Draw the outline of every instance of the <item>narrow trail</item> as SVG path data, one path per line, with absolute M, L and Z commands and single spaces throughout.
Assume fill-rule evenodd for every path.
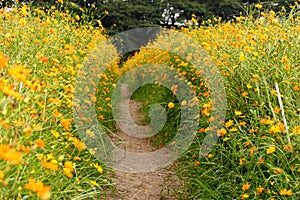
M 142 173 L 127 173 L 120 171 L 115 171 L 115 176 L 112 180 L 115 185 L 115 191 L 109 193 L 106 199 L 119 200 L 144 200 L 174 199 L 178 199 L 177 195 L 180 188 L 180 183 L 179 179 L 175 173 L 174 164 L 172 165 L 152 172 Z M 151 145 L 149 138 L 144 138 L 132 137 L 125 133 L 119 128 L 118 128 L 114 136 L 110 137 L 114 143 L 114 144 L 120 148 L 126 149 L 126 151 L 137 152 L 149 152 L 157 150 L 157 148 Z M 130 114 L 132 118 L 137 124 L 141 124 L 145 117 L 141 110 L 142 106 L 141 102 L 130 100 L 129 105 Z

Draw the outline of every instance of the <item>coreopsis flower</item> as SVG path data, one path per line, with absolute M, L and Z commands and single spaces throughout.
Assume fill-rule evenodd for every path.
M 170 109 L 174 107 L 174 103 L 173 102 L 169 102 L 168 105 L 169 110 Z
M 264 188 L 263 187 L 259 187 L 255 189 L 257 190 L 256 191 L 258 195 L 262 195 L 261 194 L 264 190 Z
M 238 116 L 242 115 L 242 112 L 240 111 L 235 110 L 237 111 L 234 112 L 236 116 Z
M 73 120 L 74 119 L 61 119 L 60 122 L 63 127 L 68 131 L 70 130 L 70 126 Z
M 274 174 L 279 174 L 283 172 L 284 171 L 280 168 L 276 167 L 274 170 Z
M 220 136 L 224 136 L 227 132 L 226 129 L 222 128 L 222 129 L 217 131 L 217 136 L 222 137 Z
M 68 161 L 66 162 L 65 162 L 63 170 L 66 176 L 70 178 L 73 176 L 74 167 L 72 162 Z
M 35 141 L 35 145 L 39 147 L 40 148 L 44 148 L 45 144 L 45 142 L 43 140 L 39 139 Z
M 10 145 L 5 144 L 4 145 L 0 145 L 0 159 L 1 159 L 5 160 L 14 164 L 19 164 L 22 160 L 22 156 L 21 152 L 16 151 L 9 146 Z
M 242 190 L 245 191 L 249 189 L 250 188 L 250 184 L 248 182 L 242 186 Z
M 27 78 L 30 74 L 30 71 L 32 70 L 26 69 L 26 67 L 22 65 L 17 65 L 19 66 L 14 66 L 8 69 L 8 73 L 14 78 L 15 78 L 19 81 L 21 82 L 25 82 Z
M 99 165 L 96 163 L 92 163 L 91 166 L 95 167 L 99 173 L 103 173 L 103 168 Z
M 30 178 L 29 181 L 29 183 L 25 184 L 24 188 L 28 190 L 30 190 L 36 193 L 37 196 L 43 200 L 47 200 L 50 199 L 50 191 L 51 187 L 50 186 L 46 186 L 40 181 L 38 181 L 32 178 Z
M 7 68 L 7 66 L 8 58 L 5 57 L 1 51 L 0 54 L 0 68 Z
M 44 158 L 42 161 L 42 166 L 47 169 L 54 170 L 52 171 L 57 171 L 59 169 L 58 162 L 58 161 L 54 159 L 48 160 Z
M 244 199 L 249 198 L 249 195 L 247 194 L 243 194 L 241 197 L 241 199 Z
M 292 128 L 292 133 L 296 134 L 300 134 L 300 126 L 295 126 L 297 127 Z
M 275 152 L 276 150 L 277 149 L 273 146 L 270 147 L 266 150 L 267 154 L 270 154 Z
M 225 127 L 228 128 L 234 124 L 234 121 L 232 120 L 230 120 L 225 123 Z
M 263 124 L 269 125 L 274 123 L 276 121 L 274 120 L 270 120 L 272 119 L 264 118 L 266 119 L 262 119 L 259 121 Z
M 5 174 L 4 176 L 4 172 L 0 170 L 0 182 L 2 182 L 4 178 Z
M 260 9 L 263 7 L 261 4 L 255 4 L 255 8 Z
M 292 196 L 293 194 L 291 190 L 283 189 L 281 190 L 280 190 L 279 194 L 282 196 Z

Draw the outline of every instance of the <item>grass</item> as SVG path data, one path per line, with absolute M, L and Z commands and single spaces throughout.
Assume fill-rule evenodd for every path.
M 119 69 L 118 61 L 112 63 L 98 82 L 96 105 L 98 119 L 101 125 L 113 133 L 115 126 L 111 108 L 111 95 L 121 75 L 142 64 L 157 63 L 169 66 L 172 71 L 180 74 L 193 89 L 197 98 L 199 113 L 193 118 L 200 122 L 193 143 L 179 160 L 178 166 L 178 175 L 184 182 L 185 188 L 182 192 L 182 199 L 299 199 L 300 175 L 300 112 L 299 108 L 300 92 L 299 35 L 299 11 L 295 7 L 290 13 L 267 11 L 258 7 L 247 17 L 238 17 L 235 21 L 223 22 L 218 19 L 209 20 L 203 26 L 183 28 L 181 32 L 192 37 L 195 42 L 191 47 L 202 46 L 217 66 L 223 80 L 227 97 L 226 119 L 223 128 L 216 133 L 219 137 L 218 142 L 208 154 L 201 155 L 202 142 L 208 130 L 211 112 L 215 108 L 210 102 L 210 92 L 205 81 L 192 64 L 180 56 L 164 51 L 153 51 L 146 46 L 123 64 L 123 68 Z M 10 12 L 0 11 L 0 181 L 0 199 L 25 199 L 30 197 L 37 199 L 74 199 L 102 198 L 106 190 L 113 187 L 111 180 L 111 169 L 97 160 L 80 139 L 73 122 L 72 107 L 72 99 L 74 92 L 74 81 L 86 57 L 98 44 L 107 39 L 105 31 L 101 26 L 96 28 L 88 22 L 79 23 L 75 13 L 62 11 L 54 7 L 43 10 L 24 5 L 16 8 Z M 144 113 L 149 113 L 152 104 L 160 104 L 166 109 L 167 122 L 159 133 L 150 139 L 154 145 L 161 146 L 171 141 L 177 133 L 182 113 L 192 102 L 188 101 L 184 103 L 178 97 L 187 91 L 179 91 L 174 84 L 168 88 L 157 84 L 148 84 L 135 91 L 132 98 L 143 102 Z M 279 85 L 288 126 L 288 132 L 284 126 L 275 86 L 275 81 Z M 157 42 L 149 45 L 167 45 L 159 37 Z M 174 81 L 178 76 L 166 80 Z M 150 123 L 150 117 L 145 122 Z M 287 136 L 291 139 L 289 143 Z

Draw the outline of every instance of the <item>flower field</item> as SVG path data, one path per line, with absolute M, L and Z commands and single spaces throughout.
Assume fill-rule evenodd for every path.
M 224 22 L 216 18 L 205 22 L 199 27 L 194 26 L 193 17 L 189 26 L 178 30 L 194 39 L 195 45 L 203 47 L 216 65 L 222 77 L 226 93 L 227 105 L 226 118 L 223 128 L 216 133 L 219 138 L 218 142 L 207 156 L 199 154 L 203 138 L 209 129 L 210 113 L 214 109 L 209 98 L 210 92 L 205 83 L 192 65 L 176 55 L 164 52 L 152 51 L 144 47 L 130 59 L 120 69 L 117 62 L 112 64 L 100 79 L 96 103 L 99 122 L 106 126 L 110 133 L 114 131 L 110 99 L 115 84 L 122 73 L 139 65 L 149 63 L 159 63 L 166 64 L 186 78 L 198 96 L 200 126 L 193 143 L 188 150 L 178 161 L 178 176 L 183 180 L 185 188 L 177 194 L 184 199 L 300 199 L 300 193 L 300 57 L 300 12 L 294 7 L 290 13 L 267 11 L 257 5 L 246 17 L 237 17 L 234 21 Z M 107 39 L 106 33 L 99 20 L 97 28 L 89 23 L 78 23 L 80 17 L 72 12 L 60 11 L 55 7 L 43 10 L 24 5 L 18 6 L 9 12 L 4 9 L 0 9 L 0 199 L 103 199 L 107 190 L 114 188 L 111 178 L 113 171 L 96 159 L 80 139 L 73 124 L 72 105 L 75 78 L 88 54 L 102 41 Z M 150 104 L 159 102 L 168 111 L 167 125 L 152 139 L 153 145 L 163 145 L 171 140 L 176 132 L 180 113 L 180 106 L 186 106 L 187 102 L 180 105 L 173 94 L 176 90 L 176 85 L 169 90 L 158 85 L 141 88 L 131 97 L 144 103 L 144 111 L 148 113 Z M 281 107 L 275 83 L 278 84 L 284 111 Z M 284 123 L 283 110 L 285 115 L 287 128 Z M 81 8 L 82 14 L 86 11 Z

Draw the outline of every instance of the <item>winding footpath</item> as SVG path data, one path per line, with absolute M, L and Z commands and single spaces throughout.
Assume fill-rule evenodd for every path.
M 152 172 L 142 173 L 128 173 L 120 171 L 115 170 L 115 175 L 112 180 L 115 185 L 115 191 L 109 191 L 106 199 L 119 200 L 141 200 L 178 199 L 178 192 L 181 186 L 179 179 L 175 173 L 174 164 L 172 165 Z M 118 127 L 117 131 L 111 138 L 115 145 L 120 148 L 125 149 L 132 152 L 149 152 L 157 150 L 157 148 L 151 145 L 150 140 L 146 138 L 133 137 L 125 133 Z M 129 109 L 131 117 L 137 124 L 142 125 L 141 122 L 144 120 L 145 116 L 141 110 L 142 103 L 130 99 L 129 104 Z M 127 95 L 124 87 L 120 94 Z M 128 105 L 120 105 L 122 110 L 122 106 L 128 106 Z

